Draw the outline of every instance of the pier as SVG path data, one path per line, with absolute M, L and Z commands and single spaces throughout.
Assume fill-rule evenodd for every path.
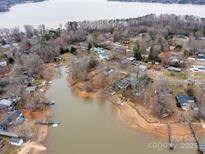
M 172 138 L 172 132 L 170 124 L 168 122 L 167 126 L 168 130 L 169 144 L 169 149 L 172 150 L 174 149 L 174 146 Z
M 36 124 L 43 125 L 49 125 L 47 126 L 53 125 L 51 126 L 56 127 L 60 125 L 62 123 L 59 121 L 40 121 L 36 122 Z
M 189 126 L 191 130 L 197 144 L 198 150 L 201 154 L 205 154 L 205 144 L 200 144 L 200 143 L 195 130 L 191 122 L 189 122 Z

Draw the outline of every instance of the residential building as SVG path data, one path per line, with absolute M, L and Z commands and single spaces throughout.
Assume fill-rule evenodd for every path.
M 10 113 L 9 114 L 6 118 L 2 123 L 2 125 L 7 126 L 11 125 L 16 124 L 22 123 L 25 119 L 25 117 L 21 111 L 17 110 L 14 111 Z
M 94 50 L 99 56 L 100 60 L 110 60 L 110 57 L 108 53 L 102 48 L 101 48 L 97 47 L 99 48 L 94 48 Z
M 198 57 L 197 55 L 196 60 L 205 62 L 205 55 L 203 54 L 198 54 Z
M 8 99 L 0 99 L 0 108 L 8 108 L 12 106 L 14 102 L 12 100 Z
M 196 105 L 195 98 L 191 96 L 178 95 L 177 97 L 176 95 L 177 105 L 180 106 L 182 109 L 183 110 L 187 111 L 192 110 L 198 110 L 197 103 Z
M 130 80 L 126 79 L 123 79 L 117 82 L 117 87 L 122 90 L 123 89 L 127 89 L 130 85 Z

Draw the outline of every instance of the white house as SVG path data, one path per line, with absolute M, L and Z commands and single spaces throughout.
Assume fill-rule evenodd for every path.
M 201 65 L 194 65 L 193 68 L 189 69 L 192 71 L 197 72 L 201 72 L 205 73 L 205 66 Z
M 0 102 L 0 108 L 1 106 L 4 107 L 9 107 L 13 104 L 12 100 L 6 99 L 1 99 Z
M 0 61 L 0 66 L 3 67 L 7 66 L 7 62 L 5 61 Z

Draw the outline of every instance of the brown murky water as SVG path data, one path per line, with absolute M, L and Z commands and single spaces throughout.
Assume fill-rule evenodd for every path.
M 48 150 L 46 153 L 51 154 L 135 154 L 137 153 L 142 154 L 146 154 L 150 153 L 155 154 L 166 154 L 170 153 L 179 154 L 196 154 L 197 150 L 193 147 L 191 143 L 181 143 L 177 144 L 177 148 L 173 151 L 169 151 L 167 147 L 167 141 L 159 137 L 136 130 L 128 128 L 124 123 L 119 120 L 116 109 L 108 102 L 102 102 L 95 100 L 84 100 L 76 96 L 72 92 L 68 85 L 67 81 L 65 79 L 65 72 L 63 75 L 54 81 L 49 91 L 49 95 L 57 101 L 57 103 L 53 110 L 54 110 L 54 119 L 61 120 L 62 123 L 63 124 L 56 128 L 50 128 L 48 140 L 47 142 Z M 201 136 L 201 141 L 202 139 L 205 144 L 205 140 L 204 136 Z

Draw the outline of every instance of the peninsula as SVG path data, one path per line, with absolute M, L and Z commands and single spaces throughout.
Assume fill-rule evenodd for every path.
M 10 7 L 14 5 L 28 2 L 41 2 L 45 0 L 1 0 L 0 3 L 0 12 L 5 12 L 9 11 Z

